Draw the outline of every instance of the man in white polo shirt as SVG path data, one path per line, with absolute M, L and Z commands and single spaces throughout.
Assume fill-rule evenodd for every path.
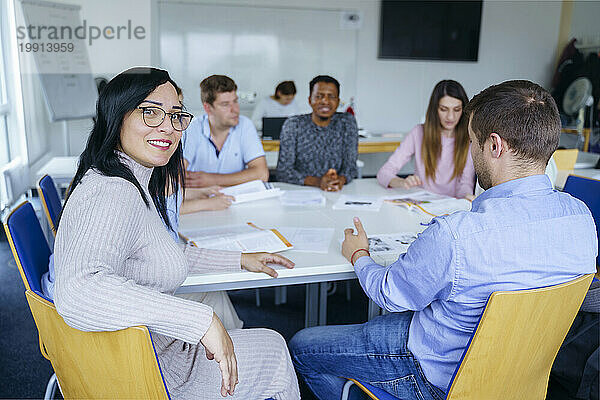
M 186 187 L 230 186 L 258 179 L 268 181 L 269 174 L 263 148 L 255 128 L 250 119 L 240 115 L 240 109 L 236 92 L 237 86 L 231 78 L 221 75 L 213 75 L 204 79 L 200 84 L 202 102 L 206 114 L 192 121 L 185 133 L 183 140 L 184 155 L 186 166 Z

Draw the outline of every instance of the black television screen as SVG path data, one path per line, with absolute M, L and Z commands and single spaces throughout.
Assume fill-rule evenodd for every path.
M 477 61 L 478 57 L 479 38 L 481 21 L 482 1 L 421 1 L 381 0 L 381 8 L 379 49 L 379 59 L 410 59 L 433 60 L 469 61 Z

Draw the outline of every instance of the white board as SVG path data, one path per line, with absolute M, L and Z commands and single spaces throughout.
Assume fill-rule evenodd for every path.
M 205 77 L 214 74 L 225 74 L 236 80 L 243 115 L 250 115 L 255 104 L 247 100 L 245 94 L 256 93 L 258 98 L 273 94 L 275 86 L 283 80 L 292 80 L 296 82 L 298 103 L 308 111 L 309 81 L 318 74 L 326 74 L 335 77 L 341 83 L 340 98 L 346 101 L 356 94 L 356 83 L 357 31 L 343 24 L 344 10 L 324 10 L 206 4 L 180 3 L 160 1 L 159 6 L 160 66 L 168 70 L 175 81 L 183 88 L 186 106 L 193 113 L 202 113 L 199 84 Z
M 51 40 L 22 40 L 22 43 L 30 42 L 45 45 L 50 45 L 54 43 L 73 43 L 73 51 L 44 51 L 20 52 L 21 57 L 34 57 L 36 70 L 27 72 L 38 74 L 42 85 L 51 120 L 56 121 L 91 117 L 95 115 L 95 106 L 97 98 L 97 91 L 92 74 L 85 41 L 77 38 L 73 35 L 71 39 Z M 73 29 L 82 25 L 79 13 L 81 7 L 72 5 L 30 0 L 21 0 L 23 16 L 27 26 L 31 25 L 35 27 L 58 27 L 67 26 Z M 32 63 L 21 63 L 27 65 Z

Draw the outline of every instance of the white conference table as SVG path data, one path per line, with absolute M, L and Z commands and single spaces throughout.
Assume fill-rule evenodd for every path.
M 385 203 L 378 212 L 359 210 L 332 210 L 332 206 L 341 194 L 380 196 L 408 193 L 415 190 L 387 189 L 383 188 L 373 179 L 357 179 L 344 187 L 342 191 L 337 193 L 323 192 L 327 200 L 325 207 L 283 206 L 278 198 L 266 199 L 232 206 L 226 210 L 194 213 L 180 216 L 180 233 L 203 227 L 209 227 L 233 225 L 251 222 L 262 228 L 294 227 L 311 228 L 335 228 L 327 253 L 303 252 L 292 250 L 280 253 L 296 263 L 293 269 L 275 266 L 279 275 L 276 279 L 263 274 L 252 273 L 247 271 L 204 274 L 189 276 L 177 293 L 216 291 L 298 284 L 312 284 L 307 287 L 307 309 L 306 326 L 326 323 L 326 285 L 318 283 L 356 278 L 353 268 L 341 254 L 341 241 L 344 229 L 353 226 L 353 216 L 359 216 L 368 234 L 381 234 L 403 232 L 421 232 L 430 218 L 422 213 Z M 389 264 L 397 258 L 398 254 L 374 257 L 381 264 Z M 306 187 L 282 183 L 274 183 L 283 190 L 300 190 Z

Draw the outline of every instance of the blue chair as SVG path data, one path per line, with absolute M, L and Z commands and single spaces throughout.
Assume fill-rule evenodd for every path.
M 42 275 L 48 271 L 48 265 L 51 252 L 32 205 L 28 202 L 25 202 L 20 205 L 8 216 L 4 225 L 9 244 L 16 262 L 17 266 L 26 289 L 34 292 L 42 296 L 41 281 Z M 48 381 L 44 399 L 53 399 L 57 385 L 57 379 L 54 373 Z M 44 355 L 43 344 L 40 337 L 40 348 Z
M 569 175 L 564 186 L 563 191 L 579 199 L 585 203 L 591 211 L 597 230 L 598 237 L 600 237 L 600 180 L 573 175 Z M 600 253 L 597 259 L 597 264 L 600 265 Z
M 21 275 L 24 284 L 27 290 L 42 293 L 41 282 L 42 275 L 48 271 L 49 260 L 51 252 L 32 205 L 28 202 L 25 202 L 20 205 L 8 216 L 4 225 L 9 244 Z
M 51 253 L 34 210 L 30 203 L 25 202 L 20 205 L 8 216 L 4 225 L 10 247 L 26 288 L 26 297 L 39 333 L 40 350 L 43 356 L 49 360 L 56 372 L 50 379 L 47 386 L 44 399 L 53 399 L 58 382 L 65 398 L 170 398 L 162 374 L 156 353 L 147 327 L 139 326 L 111 332 L 83 332 L 68 326 L 57 312 L 53 303 L 42 294 L 41 277 L 48 269 L 49 258 Z
M 62 208 L 62 204 L 59 193 L 53 180 L 49 175 L 44 175 L 38 183 L 37 189 L 50 227 L 55 236 L 56 232 L 56 229 L 58 218 Z
M 560 347 L 581 305 L 594 275 L 588 274 L 562 284 L 540 288 L 524 290 L 495 292 L 490 295 L 482 315 L 457 367 L 447 390 L 447 399 L 488 400 L 521 399 L 545 399 L 550 370 Z M 392 395 L 364 382 L 353 380 L 373 400 L 399 400 Z M 348 395 L 350 383 L 346 383 L 343 395 Z

